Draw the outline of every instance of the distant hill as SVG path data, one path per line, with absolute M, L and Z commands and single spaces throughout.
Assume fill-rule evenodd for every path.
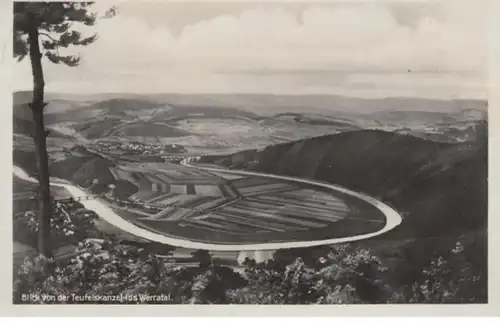
M 106 117 L 103 119 L 93 120 L 91 121 L 78 123 L 73 126 L 73 129 L 83 136 L 89 139 L 98 138 L 102 137 L 104 133 L 112 131 L 115 126 L 122 124 L 121 120 L 114 118 L 110 118 Z
M 29 136 L 33 136 L 35 133 L 35 123 L 31 120 L 18 117 L 14 116 L 13 121 L 13 133 L 26 135 Z M 50 138 L 51 137 L 56 137 L 63 138 L 67 137 L 67 136 L 54 129 L 51 129 L 49 133 Z
M 95 156 L 81 157 L 83 156 L 72 156 L 64 160 L 51 164 L 49 169 L 51 176 L 63 178 L 83 186 L 89 186 L 94 178 L 98 178 L 104 182 L 113 182 L 113 177 L 108 168 L 114 165 L 111 161 Z
M 436 111 L 447 113 L 454 111 L 471 108 L 485 110 L 488 103 L 481 100 L 443 100 L 401 97 L 381 98 L 358 98 L 334 95 L 284 95 L 262 94 L 149 94 L 148 98 L 159 102 L 167 101 L 171 104 L 181 106 L 204 106 L 229 107 L 249 111 L 258 114 L 269 114 L 293 112 L 300 113 L 306 111 L 313 113 L 319 113 L 327 111 L 343 114 L 362 113 L 370 113 L 380 110 Z
M 76 95 L 48 93 L 45 114 L 45 125 L 54 129 L 52 135 L 56 137 L 58 131 L 79 138 L 93 139 L 119 136 L 147 142 L 166 142 L 177 137 L 188 137 L 189 144 L 196 146 L 229 145 L 246 145 L 253 140 L 257 143 L 253 146 L 341 132 L 368 129 L 376 129 L 410 135 L 439 142 L 454 142 L 475 141 L 473 129 L 477 123 L 486 119 L 488 102 L 477 100 L 437 100 L 410 98 L 365 99 L 328 95 L 284 95 L 250 94 L 118 94 Z M 32 128 L 31 112 L 24 101 L 30 101 L 30 92 L 19 92 L 14 94 L 14 99 L 18 101 L 14 107 L 14 133 L 31 134 Z M 225 137 L 225 123 L 239 125 L 241 121 L 246 121 L 253 131 L 239 132 L 238 136 Z M 206 135 L 206 130 L 215 122 L 222 123 L 213 132 L 215 138 Z
M 116 98 L 112 99 L 109 99 L 97 102 L 88 107 L 94 110 L 99 110 L 107 114 L 120 116 L 128 115 L 127 112 L 133 112 L 139 110 L 147 110 L 161 107 L 167 109 L 168 109 L 168 106 L 145 99 L 139 99 L 125 98 L 123 99 Z
M 35 125 L 33 121 L 32 113 L 27 103 L 22 104 L 17 104 L 13 106 L 13 133 L 28 135 L 30 136 L 34 134 L 35 130 Z M 49 105 L 44 110 L 45 115 L 44 120 L 46 125 L 50 125 L 51 121 L 51 113 L 48 113 Z M 68 137 L 56 130 L 51 129 L 50 136 L 55 137 Z
M 13 149 L 13 164 L 18 166 L 22 168 L 30 174 L 32 175 L 36 173 L 37 171 L 36 156 L 34 150 L 30 150 L 28 151 L 17 149 Z
M 65 179 L 86 188 L 90 188 L 95 193 L 108 192 L 110 183 L 116 185 L 116 191 L 115 195 L 124 199 L 138 191 L 138 187 L 128 181 L 122 180 L 115 180 L 109 168 L 115 167 L 114 162 L 106 159 L 96 154 L 91 153 L 85 149 L 77 148 L 79 153 L 57 162 L 50 162 L 49 169 L 50 176 Z M 34 151 L 26 151 L 15 149 L 13 152 L 13 164 L 18 165 L 33 176 L 37 173 L 37 168 Z M 97 178 L 97 183 L 93 181 Z
M 151 110 L 158 108 L 168 108 L 163 104 L 152 103 L 147 100 L 127 99 L 111 99 L 97 102 L 88 102 L 84 103 L 78 102 L 73 103 L 76 107 L 51 113 L 45 115 L 46 124 L 54 124 L 62 122 L 81 122 L 92 121 L 94 122 L 104 118 L 116 118 L 122 120 L 132 120 L 141 115 L 152 113 Z M 50 102 L 48 106 L 50 108 Z
M 331 116 L 322 115 L 306 113 L 279 113 L 273 116 L 260 119 L 260 124 L 272 124 L 274 120 L 276 122 L 283 121 L 294 122 L 301 125 L 322 126 L 330 126 L 335 128 L 340 131 L 353 130 L 361 129 L 357 123 L 356 118 L 342 118 Z
M 364 130 L 347 132 L 288 143 L 270 146 L 261 151 L 251 150 L 224 157 L 205 157 L 201 162 L 211 162 L 233 168 L 240 168 L 263 172 L 311 178 L 341 185 L 356 191 L 364 192 L 392 205 L 405 215 L 402 225 L 390 234 L 394 236 L 430 236 L 446 232 L 457 232 L 462 230 L 485 227 L 487 215 L 487 152 L 486 135 L 481 141 L 474 143 L 452 144 L 438 143 L 407 135 L 375 130 Z
M 13 122 L 13 133 L 22 134 L 32 136 L 35 132 L 35 125 L 33 121 L 28 120 L 16 117 L 14 117 Z
M 110 169 L 116 165 L 111 161 L 96 155 L 90 154 L 86 156 L 70 157 L 62 161 L 51 164 L 49 170 L 51 176 L 58 177 L 68 180 L 74 183 L 87 188 L 91 188 L 92 192 L 97 193 L 108 192 L 110 184 L 114 184 L 116 188 L 115 190 L 123 194 L 124 199 L 138 191 L 138 187 L 129 182 L 122 180 L 115 180 L 110 170 Z
M 257 114 L 236 108 L 227 107 L 223 107 L 215 105 L 210 105 L 207 101 L 206 105 L 193 106 L 175 105 L 169 105 L 173 108 L 167 111 L 163 110 L 158 112 L 151 120 L 154 121 L 176 121 L 191 117 L 202 118 L 236 117 L 236 118 L 240 117 L 252 119 L 257 118 Z
M 115 135 L 133 137 L 177 137 L 186 136 L 190 134 L 190 133 L 165 124 L 161 124 L 144 122 L 135 122 L 128 124 L 124 125 L 114 130 L 110 133 L 107 133 L 107 135 Z
M 59 94 L 50 92 L 46 94 L 46 100 L 63 99 L 75 101 L 91 101 L 96 102 L 110 100 L 132 100 L 147 101 L 154 104 L 169 104 L 179 107 L 206 107 L 235 109 L 261 115 L 270 115 L 278 113 L 301 113 L 305 111 L 312 113 L 325 113 L 335 112 L 336 116 L 340 117 L 345 114 L 350 115 L 354 113 L 371 113 L 384 110 L 409 111 L 425 111 L 449 113 L 464 110 L 487 110 L 487 102 L 483 100 L 445 100 L 395 97 L 370 99 L 349 97 L 334 95 L 284 95 L 262 94 L 178 94 L 174 93 L 142 94 L 117 93 L 80 95 L 72 94 Z M 31 92 L 15 92 L 14 97 L 14 103 L 28 103 L 31 99 Z
M 94 94 L 90 95 L 86 94 L 62 93 L 55 93 L 50 91 L 44 93 L 45 101 L 61 100 L 65 100 L 77 102 L 94 101 L 98 101 L 115 98 L 131 98 L 142 97 L 139 95 L 129 94 L 125 93 L 115 94 Z M 13 93 L 13 104 L 24 104 L 28 103 L 32 101 L 32 91 L 17 91 Z

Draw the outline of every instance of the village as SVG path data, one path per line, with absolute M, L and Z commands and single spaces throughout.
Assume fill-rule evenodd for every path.
M 138 142 L 119 142 L 103 140 L 98 140 L 94 147 L 102 152 L 110 152 L 114 154 L 134 154 L 151 155 L 172 154 L 182 154 L 186 152 L 186 150 L 183 146 L 174 144 L 169 144 L 165 145 L 161 144 L 146 144 Z

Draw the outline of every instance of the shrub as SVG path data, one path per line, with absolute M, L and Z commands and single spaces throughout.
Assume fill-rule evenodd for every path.
M 94 224 L 94 220 L 98 217 L 96 214 L 83 208 L 79 208 L 79 204 L 72 202 L 56 202 L 51 220 L 51 244 L 54 249 L 71 244 L 76 244 L 80 241 L 86 238 L 96 238 L 101 236 Z M 14 215 L 13 222 L 13 231 L 14 239 L 36 248 L 37 244 L 37 234 L 39 225 L 37 215 L 32 211 L 19 212 Z
M 143 301 L 137 294 L 155 293 L 156 287 L 155 278 L 161 275 L 161 270 L 170 268 L 168 263 L 149 255 L 142 255 L 142 249 L 118 244 L 113 242 L 105 242 L 101 244 L 87 241 L 79 243 L 77 250 L 78 255 L 67 263 L 58 263 L 40 256 L 33 258 L 26 258 L 20 270 L 15 274 L 14 285 L 14 303 L 105 303 L 139 303 Z M 30 299 L 23 298 L 23 294 L 32 294 Z M 61 301 L 61 296 L 65 297 L 66 301 Z
M 245 284 L 245 280 L 230 268 L 222 266 L 177 268 L 170 262 L 148 254 L 141 248 L 123 245 L 113 242 L 98 243 L 87 241 L 78 244 L 78 255 L 67 263 L 56 262 L 41 256 L 26 258 L 20 270 L 15 273 L 13 303 L 33 304 L 56 303 L 104 303 L 108 304 L 117 303 L 137 304 L 142 303 L 157 304 L 220 303 L 228 303 L 227 290 L 239 288 Z M 26 298 L 25 294 L 31 294 L 30 298 Z M 147 299 L 147 295 L 157 296 Z

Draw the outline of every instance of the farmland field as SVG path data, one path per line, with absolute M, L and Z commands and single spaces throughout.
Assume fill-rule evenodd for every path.
M 134 164 L 122 165 L 113 170 L 113 174 L 123 180 L 127 180 L 138 186 L 140 190 L 129 198 L 134 205 L 130 210 L 134 214 L 123 214 L 128 211 L 122 209 L 119 213 L 123 218 L 143 228 L 159 233 L 185 239 L 219 243 L 241 243 L 300 240 L 341 237 L 378 231 L 385 225 L 385 216 L 374 207 L 363 201 L 342 194 L 338 192 L 321 190 L 315 187 L 290 181 L 243 175 L 223 175 L 219 173 L 166 163 L 144 163 L 138 165 Z

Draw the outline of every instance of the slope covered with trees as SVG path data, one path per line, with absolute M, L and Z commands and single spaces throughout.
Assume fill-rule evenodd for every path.
M 487 213 L 487 143 L 485 135 L 479 142 L 458 144 L 437 143 L 412 136 L 374 130 L 363 130 L 330 135 L 283 144 L 270 146 L 261 151 L 246 151 L 225 157 L 211 156 L 202 158 L 201 162 L 211 162 L 233 168 L 310 178 L 341 185 L 353 190 L 363 192 L 390 204 L 405 215 L 402 225 L 384 238 L 391 235 L 397 237 L 424 237 L 470 229 L 485 228 Z
M 391 297 L 390 302 L 445 302 L 450 301 L 481 302 L 487 299 L 487 125 L 483 123 L 475 128 L 477 140 L 473 142 L 452 144 L 438 143 L 407 135 L 371 130 L 348 132 L 267 147 L 263 150 L 244 151 L 233 155 L 202 158 L 201 162 L 209 162 L 233 168 L 311 178 L 336 184 L 371 195 L 393 206 L 403 215 L 403 222 L 399 227 L 381 236 L 355 243 L 360 248 L 372 252 L 387 268 L 384 284 L 396 286 L 396 298 Z M 287 250 L 278 251 L 275 255 L 288 264 L 300 257 L 312 264 L 330 251 L 333 246 L 324 248 Z

